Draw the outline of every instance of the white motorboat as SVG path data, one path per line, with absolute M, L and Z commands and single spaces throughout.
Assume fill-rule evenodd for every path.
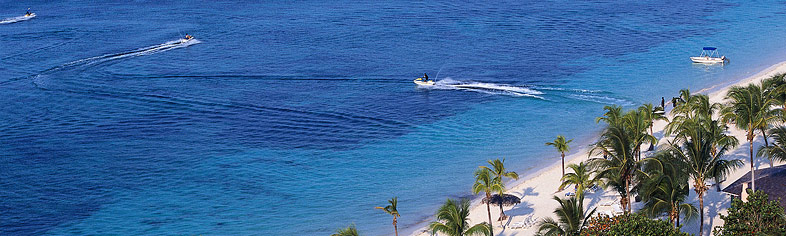
M 713 47 L 704 47 L 700 56 L 696 57 L 690 57 L 691 60 L 695 63 L 713 64 L 720 63 L 725 63 L 729 60 L 724 56 L 720 56 L 717 50 L 717 48 Z
M 422 78 L 418 78 L 413 81 L 415 84 L 423 86 L 431 86 L 435 85 L 435 80 L 425 79 L 421 77 Z

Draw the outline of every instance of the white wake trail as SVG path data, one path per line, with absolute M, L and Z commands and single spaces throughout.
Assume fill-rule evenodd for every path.
M 187 41 L 177 40 L 170 41 L 165 43 L 147 47 L 139 48 L 131 51 L 119 53 L 105 55 L 82 59 L 64 64 L 60 68 L 64 67 L 68 67 L 80 65 L 84 65 L 97 63 L 129 57 L 148 55 L 166 51 L 174 49 L 187 47 L 202 42 L 196 39 L 192 39 Z
M 437 81 L 434 86 L 428 86 L 432 89 L 457 90 L 467 91 L 495 95 L 503 95 L 519 97 L 531 97 L 545 100 L 545 98 L 538 96 L 544 93 L 527 87 L 504 84 L 489 83 L 468 81 L 459 81 L 448 78 Z
M 1 20 L 0 19 L 0 24 L 7 24 L 14 23 L 31 19 L 35 17 L 37 15 L 33 14 L 30 16 L 24 16 L 26 15 L 21 16 L 8 18 Z

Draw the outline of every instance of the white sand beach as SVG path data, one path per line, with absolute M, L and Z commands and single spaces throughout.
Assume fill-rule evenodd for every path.
M 526 176 L 517 181 L 508 184 L 508 193 L 521 197 L 521 203 L 512 207 L 504 207 L 505 213 L 510 217 L 503 222 L 495 221 L 494 226 L 495 235 L 534 235 L 537 230 L 536 224 L 518 229 L 512 229 L 513 223 L 530 219 L 538 220 L 547 217 L 555 218 L 553 211 L 559 206 L 552 196 L 564 198 L 568 192 L 572 192 L 573 188 L 569 187 L 565 191 L 558 192 L 559 180 L 561 176 L 561 167 L 559 161 L 539 172 Z M 705 222 L 704 235 L 711 235 L 712 228 L 724 224 L 718 214 L 725 213 L 731 202 L 731 196 L 725 193 L 719 192 L 713 185 L 706 194 L 704 202 Z M 695 92 L 708 94 L 711 102 L 724 102 L 724 97 L 729 89 L 733 86 L 740 86 L 755 82 L 758 83 L 763 79 L 776 74 L 786 73 L 786 62 L 781 62 L 747 78 L 743 78 L 736 83 L 719 89 L 714 87 L 702 90 L 691 90 Z M 749 155 L 749 144 L 745 137 L 745 131 L 730 127 L 730 133 L 739 139 L 740 145 L 726 154 L 726 159 L 739 159 L 744 162 L 744 166 L 732 172 L 725 182 L 721 183 L 721 189 L 732 183 L 748 172 L 750 168 Z M 619 196 L 612 189 L 585 194 L 585 205 L 589 210 L 597 206 L 597 212 L 612 213 L 617 210 L 614 205 L 619 203 Z M 471 224 L 483 222 L 488 219 L 486 206 L 480 203 L 480 197 L 474 197 L 470 216 Z M 571 163 L 578 163 L 588 159 L 589 147 L 573 147 L 573 152 L 566 159 L 566 166 Z M 665 143 L 667 139 L 663 138 L 663 130 L 667 122 L 659 121 L 654 124 L 654 133 L 661 143 Z M 698 235 L 698 219 L 682 226 L 682 231 Z M 754 164 L 759 168 L 769 168 L 769 162 L 763 158 L 758 158 Z M 698 208 L 698 200 L 695 193 L 691 187 L 691 194 L 687 200 Z M 496 220 L 499 216 L 499 206 L 491 206 L 492 218 Z M 763 144 L 762 136 L 758 135 L 754 141 L 754 151 Z M 422 236 L 431 235 L 424 227 L 415 231 L 414 235 Z M 634 209 L 639 209 L 642 204 L 633 202 Z M 644 155 L 651 155 L 654 151 L 644 152 Z M 667 104 L 667 112 L 672 107 Z M 674 91 L 675 97 L 679 91 Z M 555 151 L 555 157 L 548 158 L 558 158 Z M 775 162 L 776 166 L 782 164 Z M 599 115 L 603 112 L 598 110 Z

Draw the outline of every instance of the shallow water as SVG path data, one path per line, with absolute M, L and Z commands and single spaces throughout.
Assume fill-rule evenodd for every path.
M 601 127 L 593 122 L 607 104 L 631 106 L 673 98 L 681 88 L 699 89 L 743 78 L 784 59 L 785 5 L 780 2 L 757 3 L 688 1 L 663 3 L 543 1 L 500 3 L 387 2 L 361 3 L 346 1 L 316 2 L 169 2 L 165 5 L 143 1 L 132 3 L 77 1 L 31 4 L 0 2 L 0 20 L 20 16 L 28 6 L 39 15 L 33 19 L 0 25 L 0 197 L 0 233 L 8 235 L 162 234 L 289 235 L 326 235 L 353 222 L 367 235 L 390 235 L 390 217 L 372 207 L 383 206 L 390 197 L 399 196 L 399 228 L 406 233 L 429 216 L 446 197 L 469 196 L 473 170 L 490 158 L 505 157 L 509 168 L 525 173 L 557 160 L 557 155 L 543 144 L 561 133 L 585 145 Z M 732 62 L 725 66 L 692 65 L 687 57 L 699 53 L 702 46 L 717 46 Z M 411 81 L 425 73 L 441 82 L 434 88 L 417 88 Z M 175 40 L 188 32 L 198 40 L 178 45 Z

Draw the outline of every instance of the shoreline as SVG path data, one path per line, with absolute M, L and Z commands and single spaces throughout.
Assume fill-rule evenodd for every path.
M 513 187 L 508 188 L 507 194 L 511 194 L 513 189 L 519 189 L 522 185 L 551 171 L 561 169 L 561 164 L 560 159 L 557 160 L 552 163 L 547 164 L 546 168 L 537 169 L 537 167 L 533 167 L 523 170 L 523 173 L 518 180 L 512 180 L 505 184 Z M 568 153 L 566 153 L 565 160 L 565 166 L 575 162 L 578 159 L 582 157 L 588 157 L 587 153 L 588 153 L 590 149 L 589 145 L 594 142 L 601 133 L 597 133 L 591 136 L 593 138 L 580 143 L 580 148 L 575 149 Z M 429 223 L 433 221 L 434 218 L 432 214 L 425 221 L 417 223 L 413 226 L 401 229 L 400 235 L 423 236 L 430 236 L 430 234 L 424 233 Z M 481 200 L 486 196 L 478 195 L 470 195 L 470 211 L 474 212 L 476 208 L 483 207 Z M 560 157 L 555 150 L 554 154 L 556 158 Z M 494 217 L 494 207 L 492 207 L 492 217 Z M 521 198 L 523 204 L 525 199 Z M 470 215 L 470 219 L 474 216 Z
M 530 169 L 525 171 L 523 178 L 507 183 L 513 186 L 508 188 L 506 193 L 515 195 L 521 198 L 521 203 L 512 207 L 504 207 L 505 214 L 511 217 L 503 222 L 494 221 L 494 229 L 495 235 L 534 235 L 537 227 L 533 226 L 525 229 L 512 229 L 504 227 L 520 220 L 527 216 L 532 216 L 541 219 L 545 217 L 554 218 L 553 211 L 558 205 L 551 196 L 564 197 L 564 192 L 570 192 L 569 188 L 560 192 L 556 189 L 560 185 L 561 171 L 561 164 L 558 159 L 544 168 L 528 173 Z M 744 86 L 754 82 L 758 82 L 775 74 L 786 73 L 786 61 L 780 61 L 750 76 L 740 78 L 731 82 L 722 82 L 691 92 L 705 94 L 709 97 L 711 102 L 723 102 L 726 93 L 732 86 Z M 711 233 L 711 229 L 722 224 L 719 215 L 725 212 L 730 205 L 730 198 L 724 193 L 715 191 L 715 187 L 710 189 L 705 197 L 705 232 Z M 749 171 L 748 146 L 744 131 L 739 130 L 734 127 L 730 127 L 728 132 L 739 139 L 741 144 L 726 154 L 726 159 L 743 159 L 744 166 L 733 171 L 727 176 L 727 180 L 721 183 L 721 186 L 732 183 Z M 596 206 L 599 213 L 611 207 L 601 206 L 601 202 L 606 203 L 618 200 L 616 192 L 605 190 L 595 193 L 588 193 L 586 199 L 588 210 Z M 590 140 L 583 141 L 577 150 L 565 156 L 565 166 L 588 159 L 589 145 L 601 135 L 595 133 Z M 488 218 L 485 207 L 480 202 L 483 196 L 475 195 L 471 199 L 470 213 L 469 220 L 471 224 L 485 222 Z M 402 235 L 427 236 L 427 225 L 433 219 L 433 215 L 427 220 L 410 227 L 405 228 Z M 659 145 L 669 138 L 662 136 L 666 121 L 656 121 L 653 126 L 653 132 L 659 140 Z M 682 232 L 694 233 L 698 232 L 698 219 L 682 226 Z M 768 161 L 754 160 L 756 165 L 762 167 L 769 167 Z M 491 207 L 492 219 L 499 215 L 499 207 Z M 692 203 L 697 202 L 695 192 L 691 190 L 688 198 Z M 754 141 L 755 147 L 764 142 L 760 134 Z M 633 203 L 634 210 L 640 208 L 641 203 Z M 651 155 L 655 151 L 645 151 L 643 155 Z M 670 101 L 666 105 L 666 110 L 671 111 L 668 107 Z M 679 90 L 675 90 L 673 94 L 678 95 Z M 776 162 L 776 166 L 783 163 Z

